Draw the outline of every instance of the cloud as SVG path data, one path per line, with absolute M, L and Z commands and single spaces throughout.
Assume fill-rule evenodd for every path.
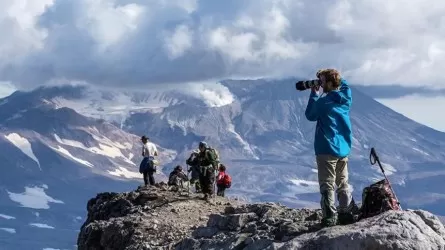
M 420 97 L 445 97 L 445 89 L 436 89 L 423 86 L 413 86 L 391 85 L 361 85 L 354 88 L 373 98 L 384 99 L 393 99 L 413 95 L 417 95 Z
M 205 82 L 234 77 L 281 77 L 294 76 L 312 78 L 319 67 L 337 67 L 354 84 L 400 84 L 406 86 L 431 86 L 445 88 L 445 75 L 440 73 L 445 60 L 445 24 L 443 17 L 445 2 L 437 0 L 428 1 L 376 0 L 355 1 L 351 0 L 246 0 L 208 1 L 186 0 L 46 0 L 39 1 L 23 0 L 4 0 L 0 5 L 0 31 L 5 35 L 0 38 L 0 81 L 10 82 L 21 88 L 57 81 L 82 81 L 98 85 L 133 87 L 148 84 L 159 84 L 201 81 Z
M 11 83 L 7 82 L 0 82 L 0 98 L 2 98 L 8 96 L 13 93 L 16 89 Z

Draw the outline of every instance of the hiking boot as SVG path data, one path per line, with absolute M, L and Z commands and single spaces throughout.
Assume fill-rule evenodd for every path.
M 338 213 L 338 224 L 342 225 L 346 225 L 351 224 L 355 222 L 354 217 L 352 213 Z
M 337 217 L 335 216 L 332 217 L 324 218 L 321 220 L 321 225 L 324 227 L 329 227 L 336 226 L 337 224 Z

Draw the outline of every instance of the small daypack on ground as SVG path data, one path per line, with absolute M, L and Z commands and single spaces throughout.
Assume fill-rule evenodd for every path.
M 389 183 L 385 178 L 363 189 L 362 198 L 362 204 L 360 214 L 360 218 L 365 218 L 374 216 L 389 210 L 401 210 L 400 206 L 395 196 L 390 187 Z
M 224 176 L 223 182 L 226 188 L 230 188 L 232 183 L 232 179 L 230 175 L 226 173 Z

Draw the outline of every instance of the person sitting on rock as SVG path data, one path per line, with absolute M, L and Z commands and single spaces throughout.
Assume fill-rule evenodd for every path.
M 173 186 L 179 188 L 179 187 L 183 187 L 183 183 L 184 181 L 188 181 L 188 177 L 187 176 L 183 171 L 182 167 L 179 165 L 177 165 L 171 173 L 170 172 L 168 183 L 169 186 Z
M 190 185 L 195 185 L 195 191 L 196 193 L 200 193 L 201 192 L 201 188 L 199 180 L 200 173 L 200 169 L 198 157 L 199 151 L 193 151 L 189 158 L 186 160 L 186 164 L 190 166 L 190 167 L 188 170 L 188 172 L 192 172 L 191 173 Z

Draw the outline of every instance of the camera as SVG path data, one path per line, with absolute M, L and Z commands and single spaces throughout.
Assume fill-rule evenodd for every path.
M 296 82 L 296 89 L 300 91 L 306 90 L 316 86 L 321 86 L 321 80 L 317 79 L 313 79 L 315 80 L 308 80 L 300 81 Z

